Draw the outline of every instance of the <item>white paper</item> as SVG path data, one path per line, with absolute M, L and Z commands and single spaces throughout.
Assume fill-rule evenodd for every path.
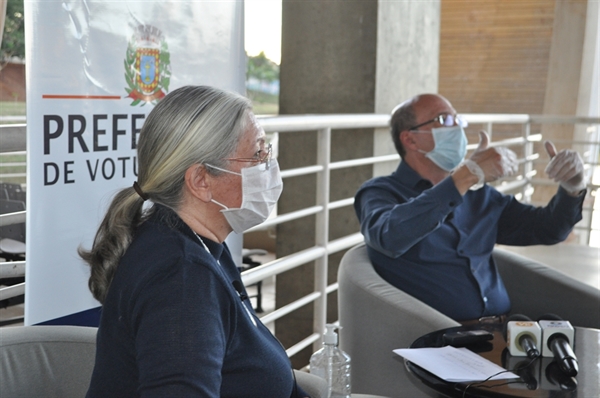
M 478 381 L 485 380 L 494 375 L 490 380 L 520 378 L 516 374 L 507 371 L 503 368 L 465 348 L 457 348 L 450 346 L 446 346 L 438 348 L 397 349 L 392 352 L 403 357 L 440 378 L 449 382 L 457 382 Z M 504 373 L 496 374 L 504 371 Z

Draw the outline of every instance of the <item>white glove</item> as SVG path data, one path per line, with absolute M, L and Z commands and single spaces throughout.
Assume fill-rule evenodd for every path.
M 505 147 L 496 147 L 496 151 L 502 156 L 502 167 L 503 173 L 502 177 L 509 176 L 513 175 L 518 172 L 518 168 L 519 164 L 515 152 Z
M 545 170 L 549 177 L 560 184 L 564 189 L 573 194 L 577 194 L 582 190 L 586 188 L 586 182 L 584 176 L 584 172 L 583 161 L 580 155 L 575 151 L 568 149 L 564 149 L 557 153 L 554 144 L 549 141 L 545 141 L 544 145 L 547 152 L 551 159 Z
M 491 182 L 503 177 L 515 174 L 518 170 L 518 163 L 516 154 L 510 149 L 503 147 L 496 147 L 488 148 L 489 137 L 485 131 L 480 131 L 480 141 L 478 147 L 470 157 L 469 160 L 476 164 L 480 168 L 483 173 L 485 182 Z M 476 187 L 482 185 L 481 174 L 472 164 L 468 164 L 469 169 L 473 174 L 478 176 L 480 180 Z

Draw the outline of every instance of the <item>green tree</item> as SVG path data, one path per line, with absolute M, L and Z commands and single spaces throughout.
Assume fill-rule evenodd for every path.
M 275 81 L 279 79 L 279 65 L 267 58 L 263 51 L 256 56 L 249 56 L 247 66 L 247 79 L 253 77 L 259 80 L 264 81 L 270 82 Z
M 24 4 L 23 0 L 8 0 L 6 8 L 6 13 L 4 31 L 2 38 L 2 43 L 0 49 L 0 60 L 3 64 L 9 60 L 10 58 L 15 56 L 21 58 L 25 57 L 24 17 Z

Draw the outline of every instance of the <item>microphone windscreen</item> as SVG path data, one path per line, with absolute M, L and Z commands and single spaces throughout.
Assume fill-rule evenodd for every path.
M 538 317 L 537 321 L 546 320 L 550 321 L 554 320 L 557 321 L 561 321 L 564 319 L 562 318 L 556 314 L 552 313 L 546 313 Z

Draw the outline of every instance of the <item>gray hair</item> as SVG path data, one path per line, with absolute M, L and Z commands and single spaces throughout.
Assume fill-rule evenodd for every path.
M 186 86 L 175 90 L 162 99 L 150 113 L 141 130 L 138 146 L 138 186 L 151 201 L 177 210 L 182 200 L 185 172 L 191 165 L 209 163 L 218 167 L 224 167 L 224 160 L 236 150 L 241 136 L 247 125 L 251 108 L 249 100 L 237 94 L 205 86 Z M 133 187 L 122 189 L 116 194 L 96 234 L 91 250 L 78 249 L 79 254 L 91 267 L 89 287 L 97 301 L 103 302 L 121 257 L 129 246 L 136 228 L 148 215 L 143 212 L 143 200 Z
M 186 86 L 174 91 L 161 101 L 150 114 L 141 131 L 138 149 L 138 162 L 139 166 L 138 183 L 142 190 L 154 202 L 163 204 L 174 209 L 178 208 L 181 198 L 185 172 L 191 165 L 208 163 L 223 168 L 225 158 L 235 151 L 240 137 L 245 128 L 248 119 L 247 114 L 250 109 L 249 101 L 241 96 L 208 87 L 198 87 Z
M 401 142 L 400 137 L 400 132 L 407 130 L 416 124 L 416 116 L 414 111 L 413 104 L 420 98 L 417 96 L 400 104 L 394 108 L 391 115 L 390 126 L 390 131 L 393 143 L 401 158 L 404 158 L 406 152 Z

